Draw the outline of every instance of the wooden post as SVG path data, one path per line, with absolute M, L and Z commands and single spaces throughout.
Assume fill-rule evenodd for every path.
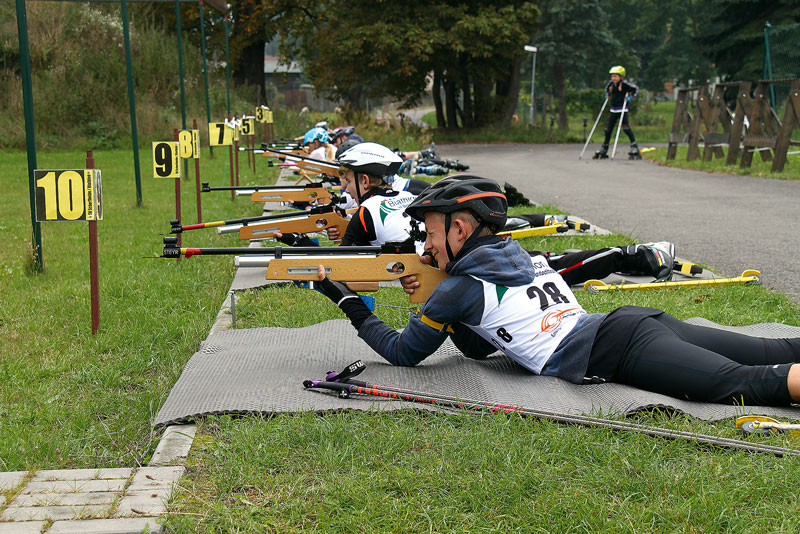
M 91 318 L 91 331 L 93 336 L 99 329 L 100 318 L 99 313 L 99 272 L 98 249 L 98 241 L 97 220 L 88 220 L 89 228 L 90 282 Z M 93 151 L 87 149 L 86 156 L 86 169 L 94 169 Z
M 239 159 L 238 155 L 239 151 L 239 143 L 236 139 L 236 135 L 234 134 L 234 148 L 235 170 L 235 185 L 238 186 L 239 184 Z M 234 121 L 235 123 L 237 118 L 234 114 Z
M 232 143 L 229 147 L 229 157 L 230 179 L 230 183 L 231 187 L 235 186 L 234 175 L 234 162 L 233 147 Z M 235 198 L 235 191 L 231 188 L 231 199 L 234 200 Z M 227 121 L 230 122 L 230 115 L 227 115 Z
M 723 84 L 716 84 L 710 101 L 704 138 L 703 161 L 709 161 L 713 158 L 720 158 L 724 157 L 724 153 L 720 144 L 730 144 L 731 117 L 724 100 L 725 87 L 729 84 Z M 716 131 L 718 125 L 722 127 L 724 133 L 721 134 Z
M 198 152 L 194 158 L 195 162 L 196 191 L 197 219 L 198 224 L 202 222 L 201 194 L 200 166 L 200 160 L 199 155 L 200 148 L 199 143 L 197 148 Z M 193 129 L 197 131 L 197 120 L 193 118 Z
M 669 136 L 667 153 L 666 158 L 667 161 L 674 160 L 676 156 L 678 144 L 685 143 L 687 139 L 687 134 L 681 132 L 682 128 L 688 133 L 692 119 L 688 111 L 687 102 L 690 90 L 689 88 L 678 89 L 678 93 L 671 131 Z
M 175 190 L 176 212 L 176 219 L 180 221 L 181 220 L 181 189 L 180 182 L 181 178 L 179 176 L 175 178 Z M 177 244 L 180 248 L 182 240 L 181 237 L 182 237 L 181 233 L 177 233 Z M 178 131 L 177 129 L 174 129 L 174 141 L 179 141 Z M 181 259 L 180 255 L 177 257 L 177 261 L 180 261 Z
M 740 149 L 740 145 L 743 136 L 744 120 L 752 103 L 750 93 L 752 86 L 751 82 L 744 81 L 739 84 L 735 110 L 730 133 L 730 139 L 728 151 L 726 158 L 726 165 L 734 165 L 739 157 Z
M 693 119 L 691 125 L 688 141 L 687 161 L 692 161 L 698 158 L 700 154 L 699 149 L 701 126 L 705 121 L 705 113 L 709 110 L 708 101 L 708 92 L 706 86 L 701 86 L 698 91 L 697 102 Z
M 785 112 L 780 131 L 778 135 L 775 150 L 775 156 L 771 168 L 772 172 L 781 172 L 785 165 L 787 157 L 788 148 L 792 143 L 791 136 L 793 131 L 796 126 L 800 126 L 800 80 L 793 80 L 790 91 L 786 101 Z
M 769 132 L 771 119 L 770 106 L 768 99 L 768 83 L 762 80 L 758 83 L 755 91 L 753 95 L 753 99 L 750 111 L 747 115 L 749 122 L 748 134 L 743 140 L 743 152 L 740 164 L 741 169 L 751 167 L 754 149 L 763 148 L 775 149 L 776 138 L 764 135 L 764 128 Z M 763 161 L 768 161 L 772 160 L 772 155 L 769 151 L 761 150 L 759 152 Z M 765 125 L 764 118 L 768 118 Z

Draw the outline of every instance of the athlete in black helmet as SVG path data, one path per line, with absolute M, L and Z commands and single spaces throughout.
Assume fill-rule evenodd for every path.
M 449 336 L 465 356 L 480 360 L 499 350 L 533 373 L 554 376 L 579 384 L 613 381 L 687 400 L 760 405 L 784 405 L 800 400 L 800 339 L 762 339 L 711 328 L 687 324 L 657 309 L 625 306 L 607 314 L 585 312 L 563 279 L 549 266 L 544 256 L 531 256 L 512 239 L 503 239 L 491 233 L 504 222 L 506 201 L 501 188 L 490 180 L 478 178 L 448 181 L 423 193 L 406 209 L 410 216 L 425 222 L 427 233 L 425 249 L 450 276 L 439 284 L 401 333 L 391 328 L 374 316 L 362 301 L 343 284 L 326 279 L 324 267 L 319 267 L 320 288 L 342 309 L 367 344 L 393 365 L 414 366 L 434 352 Z

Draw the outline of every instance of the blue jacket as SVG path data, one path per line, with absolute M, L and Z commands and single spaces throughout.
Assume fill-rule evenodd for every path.
M 373 315 L 368 316 L 357 333 L 374 350 L 392 364 L 406 366 L 416 365 L 435 351 L 450 334 L 455 345 L 467 357 L 481 359 L 497 351 L 495 347 L 463 324 L 479 324 L 484 307 L 483 285 L 471 276 L 496 284 L 511 287 L 531 284 L 535 275 L 530 256 L 517 242 L 509 238 L 505 240 L 496 236 L 484 236 L 473 240 L 471 244 L 460 251 L 454 260 L 447 265 L 446 270 L 450 276 L 439 284 L 422 307 L 419 316 L 413 314 L 408 325 L 400 334 Z M 589 314 L 584 316 L 551 356 L 541 373 L 557 376 L 579 384 L 583 381 L 594 337 L 605 314 Z

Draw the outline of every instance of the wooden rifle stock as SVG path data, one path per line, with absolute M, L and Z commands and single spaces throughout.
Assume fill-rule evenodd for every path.
M 351 283 L 376 283 L 382 281 L 393 281 L 405 276 L 414 275 L 420 285 L 410 296 L 411 303 L 422 303 L 427 299 L 438 284 L 448 276 L 446 272 L 421 262 L 420 257 L 415 253 L 383 253 L 376 256 L 365 256 L 345 258 L 339 257 L 287 257 L 271 259 L 267 268 L 266 279 L 277 280 L 318 281 L 318 265 L 323 266 L 331 280 L 347 283 L 348 287 L 355 290 Z
M 290 216 L 280 219 L 242 226 L 239 230 L 239 239 L 243 240 L 267 238 L 278 232 L 283 234 L 294 233 L 302 234 L 316 232 L 321 232 L 330 228 L 337 228 L 341 237 L 350 221 L 335 211 L 330 211 L 323 213 L 313 213 Z
M 307 187 L 301 190 L 295 189 L 254 191 L 249 199 L 254 202 L 305 202 L 328 203 L 333 199 L 332 193 L 324 187 Z

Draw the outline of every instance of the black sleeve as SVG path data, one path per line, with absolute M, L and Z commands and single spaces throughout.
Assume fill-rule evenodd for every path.
M 638 88 L 635 84 L 628 82 L 624 82 L 624 92 L 628 94 L 631 98 L 635 97 L 638 93 Z
M 460 323 L 452 325 L 454 333 L 450 336 L 454 344 L 462 353 L 465 356 L 472 359 L 484 359 L 489 355 L 497 351 L 499 349 L 467 327 Z
M 410 178 L 408 184 L 407 191 L 415 195 L 419 195 L 423 191 L 427 189 L 431 184 L 423 180 L 416 179 Z
M 368 210 L 362 206 L 358 210 L 353 216 L 347 226 L 342 241 L 342 246 L 367 246 L 377 238 L 372 218 Z

